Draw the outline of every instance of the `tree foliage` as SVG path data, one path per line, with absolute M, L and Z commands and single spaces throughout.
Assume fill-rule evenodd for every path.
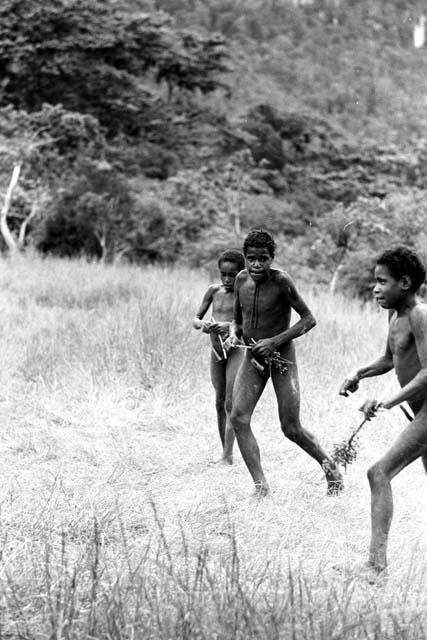
M 181 33 L 172 28 L 170 18 L 165 14 L 131 14 L 117 10 L 111 3 L 95 0 L 90 3 L 79 0 L 56 0 L 46 3 L 41 0 L 5 0 L 0 6 L 0 71 L 3 79 L 1 101 L 30 112 L 39 111 L 44 103 L 55 104 L 61 103 L 68 110 L 95 115 L 111 136 L 121 132 L 134 135 L 148 127 L 159 108 L 160 96 L 150 85 L 150 80 L 165 81 L 171 92 L 174 87 L 194 91 L 211 92 L 220 85 L 217 75 L 226 70 L 224 42 L 221 36 L 204 37 L 191 32 Z
M 0 7 L 0 179 L 5 193 L 13 167 L 18 161 L 21 174 L 7 213 L 12 233 L 17 234 L 37 203 L 43 202 L 26 226 L 27 239 L 41 250 L 66 255 L 85 254 L 107 260 L 186 260 L 198 266 L 229 245 L 239 246 L 243 235 L 251 226 L 267 225 L 276 235 L 281 253 L 319 282 L 358 289 L 350 273 L 361 274 L 368 255 L 399 238 L 423 250 L 423 196 L 427 189 L 427 141 L 422 86 L 427 69 L 424 51 L 412 48 L 412 24 L 418 10 L 417 1 L 385 0 L 318 0 L 300 6 L 285 0 L 95 0 L 89 3 L 78 0 L 4 0 Z M 411 224 L 402 227 L 403 211 Z
M 373 276 L 372 266 L 374 257 L 389 246 L 402 243 L 416 250 L 423 260 L 427 262 L 427 252 L 425 224 L 427 218 L 426 189 L 407 189 L 392 192 L 384 198 L 370 198 L 362 197 L 348 206 L 339 205 L 319 221 L 311 256 L 312 265 L 321 264 L 332 275 L 338 267 L 337 288 L 345 292 L 368 299 L 371 297 Z

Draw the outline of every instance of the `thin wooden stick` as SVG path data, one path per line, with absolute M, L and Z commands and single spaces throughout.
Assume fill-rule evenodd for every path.
M 357 435 L 365 424 L 369 421 L 370 417 L 365 417 L 363 420 L 350 436 L 348 440 L 334 446 L 334 451 L 332 455 L 332 458 L 335 462 L 343 465 L 344 469 L 356 459 L 357 453 L 356 446 L 352 444 Z M 395 381 L 393 377 L 381 395 L 381 399 L 379 403 L 385 399 Z
M 227 352 L 226 352 L 222 338 L 220 334 L 217 334 L 218 339 L 220 344 L 224 360 L 225 359 L 227 359 Z M 211 321 L 215 323 L 216 322 L 214 318 L 213 314 L 211 314 Z
M 412 422 L 414 420 L 414 416 L 412 416 L 409 412 L 403 405 L 399 405 L 400 408 L 409 422 Z

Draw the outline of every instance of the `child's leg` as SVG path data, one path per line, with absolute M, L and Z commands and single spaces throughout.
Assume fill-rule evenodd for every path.
M 216 408 L 218 429 L 222 445 L 224 446 L 226 423 L 225 401 L 226 395 L 226 366 L 227 360 L 219 360 L 211 350 L 210 373 L 211 379 L 215 392 L 215 404 Z
M 417 458 L 423 455 L 423 462 L 427 451 L 427 401 L 413 420 L 406 428 L 384 457 L 377 462 L 367 471 L 371 489 L 371 538 L 369 558 L 369 563 L 379 572 L 385 568 L 387 563 L 387 542 L 393 514 L 393 501 L 390 481 L 405 467 Z
M 250 358 L 246 354 L 236 376 L 232 400 L 231 423 L 234 429 L 242 456 L 254 481 L 257 495 L 267 495 L 269 488 L 261 464 L 259 447 L 250 426 L 251 417 L 268 379 L 260 375 L 250 362 Z
M 226 397 L 225 401 L 226 417 L 226 422 L 223 455 L 223 460 L 229 464 L 232 464 L 232 454 L 235 437 L 234 429 L 231 424 L 230 417 L 232 406 L 232 396 L 235 379 L 244 355 L 244 351 L 237 348 L 229 350 L 226 371 Z
M 272 371 L 272 380 L 278 404 L 280 422 L 282 430 L 285 436 L 297 444 L 321 465 L 326 475 L 328 495 L 337 495 L 343 488 L 342 477 L 337 467 L 322 448 L 316 438 L 307 430 L 301 424 L 299 416 L 300 408 L 300 396 L 297 366 L 296 366 L 294 354 L 292 358 L 293 364 L 288 364 L 288 370 L 282 373 L 273 366 Z

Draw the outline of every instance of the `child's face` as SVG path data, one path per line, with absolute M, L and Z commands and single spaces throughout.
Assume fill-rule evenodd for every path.
M 245 258 L 247 270 L 251 277 L 255 281 L 262 281 L 268 277 L 273 259 L 267 247 L 248 247 Z
M 239 266 L 235 263 L 230 261 L 224 261 L 219 265 L 221 281 L 226 291 L 234 292 L 234 285 L 235 279 L 240 270 Z
M 375 270 L 375 277 L 376 283 L 373 290 L 374 297 L 381 307 L 388 309 L 396 308 L 404 295 L 408 292 L 408 288 L 403 283 L 402 279 L 396 280 L 390 273 L 388 268 L 384 265 L 376 265 Z

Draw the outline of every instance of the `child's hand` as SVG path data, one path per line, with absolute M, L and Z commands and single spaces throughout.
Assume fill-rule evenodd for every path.
M 229 349 L 238 345 L 242 343 L 241 342 L 239 338 L 234 334 L 230 334 L 228 338 L 224 341 L 224 348 Z
M 202 324 L 202 331 L 205 333 L 211 333 L 211 331 L 212 323 L 209 321 L 203 321 Z
M 357 373 L 349 375 L 344 381 L 341 386 L 339 390 L 339 395 L 343 395 L 343 396 L 347 397 L 349 393 L 347 392 L 353 393 L 358 390 L 359 384 L 359 377 Z
M 376 416 L 377 410 L 382 407 L 382 403 L 374 398 L 370 400 L 366 400 L 360 408 L 359 410 L 363 412 L 365 416 L 366 420 L 370 420 L 371 418 Z
M 202 329 L 203 325 L 203 323 L 198 317 L 194 317 L 192 321 L 192 325 L 194 329 L 198 330 Z
M 256 344 L 252 347 L 252 351 L 255 356 L 261 357 L 265 359 L 270 357 L 277 348 L 275 341 L 271 338 L 265 338 L 267 339 L 262 339 L 256 342 Z
M 229 333 L 230 323 L 228 322 L 216 322 L 211 324 L 210 328 L 210 332 L 212 332 L 218 334 L 227 334 Z

